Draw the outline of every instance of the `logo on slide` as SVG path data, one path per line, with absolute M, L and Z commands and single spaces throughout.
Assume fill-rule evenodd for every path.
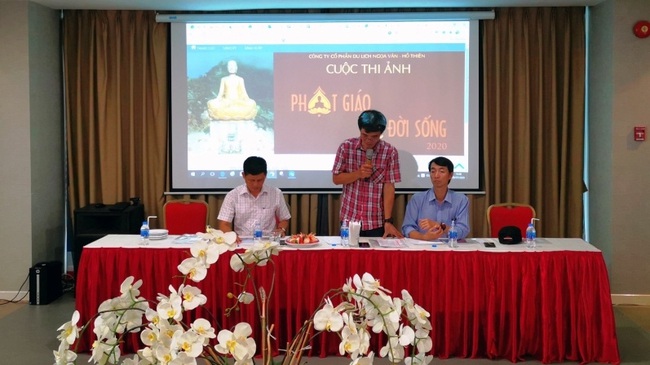
M 327 97 L 322 89 L 319 86 L 308 103 L 308 111 L 310 114 L 319 115 L 317 116 L 329 114 L 331 111 L 331 102 Z

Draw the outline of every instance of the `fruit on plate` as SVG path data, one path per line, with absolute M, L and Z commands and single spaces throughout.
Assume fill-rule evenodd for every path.
M 310 233 L 306 234 L 301 232 L 302 233 L 292 235 L 284 240 L 288 243 L 295 244 L 307 244 L 320 242 L 314 233 Z

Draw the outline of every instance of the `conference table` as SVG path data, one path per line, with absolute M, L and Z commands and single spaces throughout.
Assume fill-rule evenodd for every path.
M 582 239 L 568 238 L 540 238 L 536 249 L 527 249 L 524 244 L 503 245 L 493 238 L 469 239 L 460 243 L 458 248 L 451 248 L 443 242 L 432 243 L 407 239 L 371 240 L 371 248 L 341 247 L 338 237 L 323 236 L 315 247 L 306 248 L 282 246 L 279 254 L 268 265 L 254 268 L 253 275 L 258 284 L 268 290 L 273 286 L 268 308 L 268 322 L 274 325 L 273 354 L 278 354 L 323 301 L 328 290 L 342 287 L 348 278 L 369 272 L 398 298 L 405 288 L 417 303 L 430 313 L 433 347 L 430 354 L 436 357 L 507 359 L 513 362 L 536 359 L 544 363 L 569 361 L 619 364 L 620 360 L 607 269 L 601 251 Z M 120 283 L 129 276 L 144 280 L 140 290 L 143 297 L 154 301 L 158 293 L 169 295 L 169 284 L 177 288 L 182 282 L 177 267 L 189 254 L 190 241 L 173 236 L 141 246 L 137 235 L 109 235 L 84 246 L 76 284 L 76 307 L 81 316 L 79 324 L 92 319 L 102 301 L 118 296 Z M 184 314 L 187 321 L 202 317 L 229 330 L 242 320 L 251 324 L 259 347 L 259 316 L 254 306 L 250 305 L 227 316 L 224 310 L 233 304 L 226 293 L 238 291 L 235 283 L 244 281 L 245 274 L 234 272 L 229 265 L 233 252 L 226 252 L 211 266 L 205 279 L 196 285 L 208 297 L 207 304 Z M 338 356 L 339 337 L 332 333 L 320 333 L 310 340 L 305 356 Z M 133 352 L 143 347 L 136 332 L 127 336 L 123 352 Z M 79 351 L 88 351 L 94 340 L 89 329 L 78 341 Z M 374 335 L 371 344 L 376 355 L 386 339 Z M 494 242 L 495 248 L 486 247 L 483 242 Z

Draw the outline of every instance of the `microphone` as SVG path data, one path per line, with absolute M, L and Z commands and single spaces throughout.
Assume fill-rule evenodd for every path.
M 376 154 L 374 153 L 376 152 L 371 149 L 373 148 L 368 148 L 366 151 L 366 165 L 372 165 L 372 155 Z
M 373 149 L 368 148 L 367 150 L 366 148 L 366 165 L 368 165 L 372 166 L 372 158 L 374 154 L 374 153 Z M 368 177 L 364 179 L 366 180 L 364 181 L 369 181 L 369 177 Z

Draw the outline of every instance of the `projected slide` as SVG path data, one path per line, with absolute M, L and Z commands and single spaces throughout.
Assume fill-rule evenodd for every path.
M 455 188 L 478 188 L 476 90 L 477 83 L 470 56 L 470 21 L 406 22 L 346 22 L 236 22 L 172 24 L 172 184 L 174 190 L 227 190 L 242 183 L 241 172 L 243 160 L 252 155 L 263 156 L 269 164 L 268 182 L 283 189 L 308 191 L 338 189 L 332 184 L 331 171 L 337 146 L 345 139 L 359 135 L 356 119 L 363 110 L 375 109 L 385 113 L 389 124 L 382 137 L 399 150 L 403 181 L 397 187 L 406 191 L 431 187 L 427 166 L 432 157 L 445 155 L 455 163 Z

